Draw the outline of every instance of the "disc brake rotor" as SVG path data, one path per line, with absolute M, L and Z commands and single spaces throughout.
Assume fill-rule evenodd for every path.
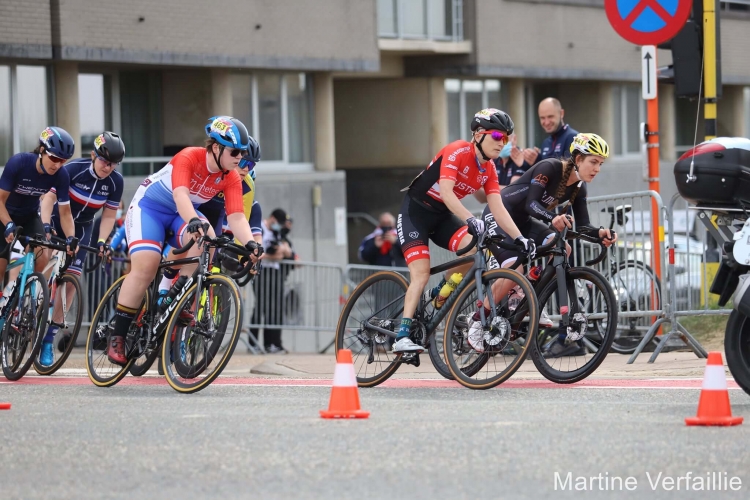
M 567 338 L 572 341 L 576 341 L 581 339 L 586 335 L 588 328 L 588 321 L 586 315 L 582 313 L 575 313 L 571 319 L 570 324 L 567 329 Z

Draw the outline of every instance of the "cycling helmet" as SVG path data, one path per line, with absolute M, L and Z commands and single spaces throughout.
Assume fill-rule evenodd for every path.
M 514 123 L 508 114 L 501 110 L 493 108 L 487 108 L 476 113 L 471 123 L 471 131 L 475 132 L 480 128 L 487 130 L 498 130 L 506 133 L 509 135 L 514 133 Z
M 112 163 L 121 163 L 125 155 L 125 146 L 119 135 L 108 131 L 106 131 L 95 138 L 94 143 L 94 148 L 96 155 Z
M 239 163 L 239 168 L 250 168 L 252 172 L 252 168 L 260 161 L 261 157 L 261 151 L 260 147 L 258 143 L 252 136 L 248 136 L 248 143 L 247 152 L 242 158 Z
M 578 133 L 574 138 L 570 148 L 570 153 L 572 154 L 577 151 L 585 155 L 595 155 L 606 159 L 609 155 L 609 146 L 599 135 L 591 133 Z
M 248 149 L 250 136 L 244 124 L 238 119 L 228 116 L 216 116 L 209 119 L 209 123 L 206 125 L 205 130 L 208 137 L 214 140 L 222 146 L 231 148 L 244 150 Z
M 41 132 L 39 140 L 40 145 L 44 147 L 47 152 L 53 156 L 67 160 L 73 156 L 75 148 L 75 142 L 68 132 L 59 127 L 49 126 Z

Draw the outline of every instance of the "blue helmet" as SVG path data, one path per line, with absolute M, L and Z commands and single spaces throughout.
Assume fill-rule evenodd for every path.
M 243 156 L 239 163 L 239 168 L 249 168 L 251 172 L 252 172 L 255 165 L 260 161 L 261 157 L 261 151 L 260 147 L 258 143 L 253 137 L 249 136 L 248 141 L 247 153 Z
M 244 124 L 237 119 L 229 116 L 216 116 L 209 119 L 209 123 L 206 125 L 205 130 L 208 137 L 214 140 L 219 144 L 226 147 L 243 150 L 247 150 L 249 146 L 249 141 L 250 137 Z
M 49 126 L 41 132 L 39 140 L 40 145 L 44 147 L 47 152 L 53 156 L 67 160 L 73 156 L 75 148 L 75 142 L 68 132 L 59 127 Z

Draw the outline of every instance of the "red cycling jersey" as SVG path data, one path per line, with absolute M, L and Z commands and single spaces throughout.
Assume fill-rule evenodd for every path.
M 408 189 L 410 197 L 421 204 L 435 211 L 443 212 L 448 210 L 441 197 L 439 181 L 443 179 L 454 180 L 453 191 L 459 200 L 474 193 L 483 187 L 486 194 L 500 194 L 500 187 L 494 163 L 490 160 L 481 164 L 474 152 L 474 144 L 461 140 L 446 145 L 435 157 L 425 170 L 420 173 L 412 182 Z

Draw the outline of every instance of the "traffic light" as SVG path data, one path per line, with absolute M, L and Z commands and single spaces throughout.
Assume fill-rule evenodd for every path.
M 658 46 L 659 48 L 671 50 L 673 62 L 670 66 L 659 68 L 659 82 L 675 84 L 675 95 L 679 97 L 694 98 L 699 97 L 701 80 L 704 35 L 703 30 L 703 5 L 702 0 L 694 0 L 691 18 L 686 23 L 682 30 L 670 41 Z M 717 67 L 717 98 L 722 96 L 721 73 L 719 18 L 719 0 L 716 0 L 716 45 Z

